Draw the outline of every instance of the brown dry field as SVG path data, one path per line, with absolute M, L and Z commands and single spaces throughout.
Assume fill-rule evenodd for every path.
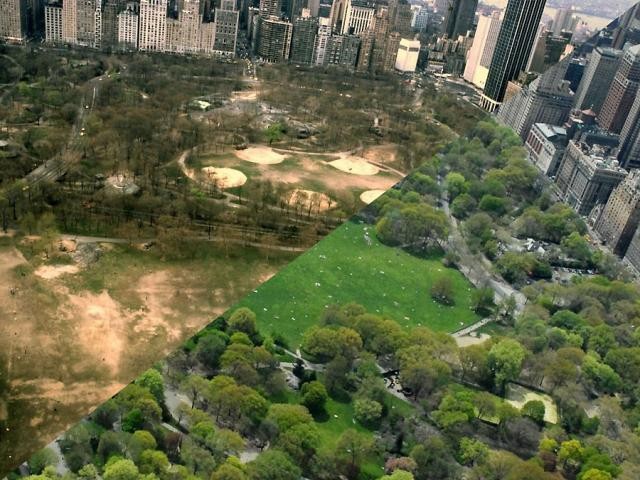
M 65 254 L 57 253 L 58 262 L 44 261 L 40 255 L 26 259 L 17 240 L 2 238 L 0 244 L 0 380 L 8 385 L 8 395 L 0 399 L 0 472 L 8 471 L 113 395 L 140 373 L 159 360 L 273 274 L 293 258 L 293 254 L 264 255 L 254 249 L 240 249 L 226 254 L 217 252 L 213 243 L 211 253 L 198 261 L 164 262 L 150 253 L 123 246 L 103 245 L 104 253 L 96 263 L 86 266 L 59 261 Z

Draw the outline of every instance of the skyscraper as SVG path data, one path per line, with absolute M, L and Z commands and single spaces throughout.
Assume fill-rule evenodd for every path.
M 309 64 L 312 62 L 316 35 L 318 30 L 318 19 L 309 16 L 296 18 L 293 23 L 293 30 L 291 50 L 291 62 Z
M 576 92 L 574 103 L 575 108 L 581 110 L 590 108 L 597 113 L 599 112 L 605 99 L 619 65 L 620 60 L 622 55 L 621 51 L 606 47 L 598 47 L 592 53 L 582 79 Z
M 10 41 L 16 41 L 21 42 L 25 40 L 27 36 L 27 4 L 26 0 L 0 0 L 0 37 Z
M 542 15 L 546 0 L 509 0 L 491 64 L 482 100 L 482 107 L 490 111 L 495 111 L 504 98 L 508 82 L 516 78 L 524 68 L 529 57 Z
M 464 75 L 465 80 L 476 85 L 480 88 L 484 88 L 487 79 L 488 71 L 496 44 L 501 25 L 500 12 L 496 11 L 491 15 L 484 15 L 480 16 L 474 39 L 473 44 L 467 55 L 467 60 Z
M 614 133 L 620 133 L 630 111 L 632 104 L 637 93 L 640 80 L 640 44 L 627 49 L 624 53 L 608 94 L 604 102 L 598 118 L 598 122 L 600 126 Z
M 451 0 L 448 10 L 446 13 L 444 24 L 444 31 L 448 36 L 450 38 L 454 39 L 461 35 L 466 35 L 469 30 L 472 30 L 474 24 L 476 9 L 477 11 L 478 0 Z
M 554 36 L 559 36 L 564 31 L 573 32 L 577 24 L 578 19 L 573 15 L 573 10 L 569 8 L 559 8 L 556 12 L 553 23 L 553 27 L 552 32 Z
M 278 62 L 289 58 L 292 34 L 292 24 L 275 16 L 271 16 L 270 18 L 258 18 L 257 35 L 258 42 L 256 52 L 259 57 L 268 62 Z
M 640 95 L 636 95 L 636 97 L 621 132 L 620 139 L 620 150 L 618 156 L 619 161 L 624 168 L 631 169 L 635 169 L 640 168 Z

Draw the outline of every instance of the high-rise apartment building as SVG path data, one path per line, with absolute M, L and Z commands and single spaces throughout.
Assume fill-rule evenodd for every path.
M 520 73 L 526 65 L 533 45 L 545 4 L 547 0 L 509 0 L 506 10 L 489 70 L 488 76 L 481 103 L 484 108 L 490 111 L 495 111 L 500 105 L 504 98 L 508 82 L 517 78 Z
M 167 27 L 167 11 L 168 5 L 167 0 L 140 0 L 139 43 L 139 49 L 143 51 L 166 51 Z
M 623 55 L 606 98 L 599 113 L 598 120 L 599 124 L 604 128 L 615 133 L 620 133 L 629 113 L 634 100 L 637 93 L 640 80 L 640 45 L 636 45 L 627 49 Z
M 293 23 L 293 29 L 290 61 L 297 63 L 309 64 L 312 63 L 316 37 L 318 30 L 318 19 L 310 16 L 296 18 Z
M 485 87 L 489 67 L 492 59 L 501 25 L 501 13 L 497 11 L 490 15 L 480 15 L 472 46 L 468 52 L 466 64 L 463 76 L 465 80 L 481 88 Z
M 595 223 L 594 228 L 601 238 L 612 250 L 616 254 L 621 256 L 625 255 L 640 222 L 640 171 L 634 170 L 615 188 Z
M 76 2 L 76 39 L 75 43 L 84 46 L 95 47 L 96 27 L 96 9 L 98 0 L 71 0 Z
M 127 50 L 135 50 L 138 48 L 139 20 L 139 4 L 135 2 L 131 2 L 127 4 L 125 9 L 117 15 L 117 42 L 120 49 Z
M 77 0 L 68 0 L 63 2 L 62 7 L 62 40 L 64 43 L 75 44 L 77 43 Z
M 268 62 L 279 62 L 289 58 L 292 35 L 292 23 L 277 17 L 262 18 L 258 18 L 257 33 L 257 45 L 256 52 L 259 57 Z
M 472 29 L 475 22 L 475 15 L 478 4 L 478 0 L 451 0 L 445 16 L 444 25 L 444 33 L 450 38 L 454 39 L 461 35 L 464 36 Z
M 569 8 L 559 8 L 556 10 L 556 14 L 554 18 L 552 32 L 554 36 L 560 36 L 562 32 L 573 32 L 578 22 L 578 18 L 574 16 L 573 10 Z
M 220 8 L 216 8 L 215 13 L 215 33 L 213 50 L 218 53 L 230 55 L 235 55 L 237 38 L 239 24 L 239 11 L 236 9 L 233 1 L 223 1 Z M 206 29 L 208 24 L 203 24 L 202 28 Z
M 260 0 L 259 4 L 260 12 L 260 16 L 267 18 L 273 16 L 278 17 L 281 15 L 282 5 L 282 0 Z
M 165 48 L 168 51 L 178 53 L 196 53 L 200 51 L 201 41 L 200 37 L 201 33 L 202 16 L 200 8 L 200 0 L 181 0 L 177 19 L 170 18 L 166 20 L 167 32 Z M 209 51 L 213 47 L 210 46 Z
M 581 215 L 589 215 L 596 205 L 604 205 L 608 200 L 611 193 L 624 179 L 627 175 L 627 171 L 620 167 L 616 157 L 612 156 L 610 150 L 598 145 L 592 146 L 571 140 L 569 144 L 559 167 L 555 182 L 563 200 Z
M 332 65 L 341 66 L 349 68 L 355 68 L 358 56 L 360 42 L 360 38 L 354 35 L 332 35 L 329 39 L 327 50 L 324 61 L 324 65 Z
M 327 51 L 327 48 L 331 34 L 332 27 L 331 20 L 328 18 L 321 17 L 319 20 L 319 26 L 314 45 L 314 51 L 312 63 L 316 65 L 322 65 L 324 64 Z
M 425 7 L 421 7 L 418 9 L 414 10 L 411 25 L 414 31 L 421 31 L 425 30 L 428 24 L 430 16 L 430 11 Z
M 45 41 L 48 43 L 61 43 L 63 38 L 62 33 L 62 5 L 57 3 L 51 3 L 46 5 L 44 10 L 45 16 Z
M 561 160 L 565 151 L 567 140 L 567 132 L 565 128 L 553 125 L 542 123 L 536 123 L 531 128 L 525 144 L 530 160 L 545 176 L 552 177 L 556 175 Z
M 401 72 L 408 73 L 415 72 L 418 60 L 421 45 L 419 40 L 415 40 L 401 39 L 395 63 L 395 69 Z
M 375 11 L 375 5 L 367 0 L 334 0 L 331 12 L 331 19 L 334 32 L 343 35 L 353 34 L 357 35 L 371 28 Z
M 575 96 L 574 103 L 575 108 L 581 110 L 590 108 L 598 114 L 605 100 L 612 83 L 620 62 L 622 55 L 622 51 L 613 49 L 608 47 L 598 47 L 591 54 Z
M 360 49 L 356 66 L 356 70 L 363 72 L 370 70 L 371 66 L 372 59 L 375 40 L 375 34 L 371 31 L 367 31 L 360 35 L 361 40 Z
M 11 42 L 21 42 L 25 41 L 28 35 L 28 4 L 26 0 L 0 0 L 0 38 L 4 39 Z

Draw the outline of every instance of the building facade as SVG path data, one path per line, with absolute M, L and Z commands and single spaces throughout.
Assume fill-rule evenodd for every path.
M 28 4 L 26 0 L 0 0 L 0 38 L 4 39 L 10 42 L 22 42 L 26 40 L 28 35 Z
M 628 115 L 638 90 L 638 85 L 640 81 L 640 44 L 629 48 L 624 52 L 610 88 L 598 116 L 598 123 L 604 128 L 615 133 L 620 133 Z
M 606 47 L 598 47 L 592 52 L 575 95 L 574 106 L 578 110 L 591 109 L 598 113 L 602 107 L 619 65 L 620 60 L 622 56 L 622 51 Z
M 485 87 L 489 69 L 501 26 L 500 12 L 497 11 L 490 15 L 480 15 L 472 46 L 468 51 L 466 64 L 463 76 L 465 80 L 483 89 Z
M 555 182 L 564 202 L 571 206 L 580 215 L 588 216 L 596 205 L 604 205 L 608 200 L 612 192 L 626 177 L 627 171 L 620 167 L 616 158 L 610 154 L 609 150 L 598 145 L 594 147 L 571 140 L 569 143 L 559 167 Z
M 293 25 L 293 29 L 291 51 L 291 61 L 297 63 L 310 64 L 313 60 L 314 49 L 316 37 L 318 30 L 318 19 L 310 16 L 305 17 L 299 17 L 294 20 Z
M 279 62 L 289 58 L 292 35 L 292 24 L 286 20 L 282 20 L 277 17 L 262 18 L 258 18 L 257 45 L 256 53 L 259 57 L 268 62 Z
M 139 49 L 143 51 L 159 51 L 161 52 L 166 50 L 167 31 L 167 9 L 168 7 L 167 0 L 141 0 L 140 4 L 139 23 Z
M 415 40 L 401 39 L 398 50 L 395 63 L 395 69 L 404 73 L 410 73 L 415 72 L 418 60 L 421 45 L 419 40 Z
M 120 49 L 127 50 L 138 50 L 139 3 L 131 2 L 126 5 L 126 9 L 119 13 L 117 17 L 118 24 L 117 31 L 117 42 Z
M 543 123 L 536 123 L 532 127 L 525 143 L 525 148 L 527 149 L 530 161 L 547 177 L 555 177 L 556 175 L 568 141 L 567 132 L 565 128 Z
M 48 43 L 61 43 L 63 38 L 62 31 L 62 5 L 58 4 L 49 4 L 45 6 L 45 41 Z
M 546 1 L 542 0 L 510 0 L 507 6 L 490 66 L 488 76 L 481 103 L 484 108 L 490 111 L 495 111 L 503 101 L 508 82 L 516 78 L 526 65 L 532 48 Z
M 612 250 L 615 254 L 621 256 L 625 255 L 640 222 L 640 171 L 634 170 L 615 189 L 595 222 L 594 228 L 601 238 Z
M 468 32 L 472 30 L 475 22 L 475 15 L 478 4 L 478 0 L 451 0 L 449 7 L 445 15 L 444 24 L 444 33 L 450 38 L 454 39 L 461 35 L 465 36 Z
M 636 97 L 620 134 L 620 148 L 618 158 L 624 168 L 631 169 L 635 169 L 640 168 L 640 95 L 636 95 Z

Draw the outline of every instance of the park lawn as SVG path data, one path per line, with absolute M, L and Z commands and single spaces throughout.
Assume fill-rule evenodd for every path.
M 289 342 L 291 347 L 299 345 L 305 331 L 317 323 L 324 309 L 331 304 L 343 304 L 354 302 L 361 304 L 371 313 L 378 313 L 396 321 L 405 328 L 425 326 L 437 331 L 451 332 L 480 320 L 471 307 L 471 285 L 459 271 L 443 267 L 440 257 L 420 258 L 397 248 L 388 247 L 378 241 L 373 227 L 356 221 L 349 221 L 282 270 L 274 277 L 247 296 L 235 307 L 248 307 L 256 313 L 259 326 L 263 333 L 277 332 Z M 446 275 L 453 281 L 455 305 L 450 307 L 438 304 L 430 297 L 430 288 L 435 279 Z M 365 234 L 369 236 L 371 244 L 366 243 Z

